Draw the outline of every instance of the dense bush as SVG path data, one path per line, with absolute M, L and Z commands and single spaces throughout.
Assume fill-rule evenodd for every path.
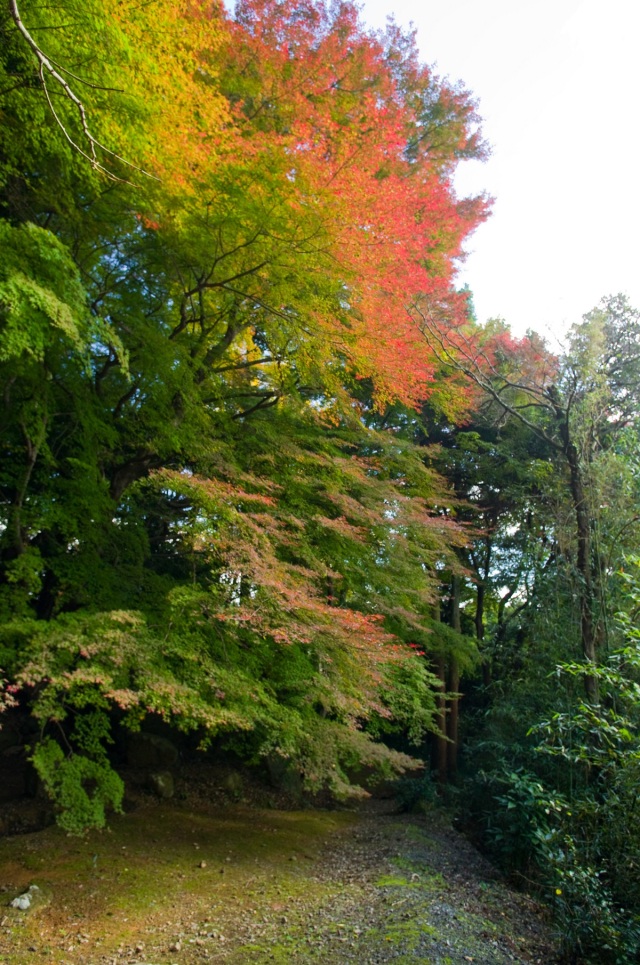
M 528 741 L 511 743 L 507 740 L 478 741 L 478 750 L 490 767 L 470 777 L 470 788 L 481 795 L 483 813 L 476 807 L 474 814 L 483 826 L 486 845 L 505 868 L 534 884 L 551 905 L 566 960 L 632 965 L 640 953 L 640 698 L 640 632 L 632 617 L 640 597 L 637 584 L 631 579 L 628 588 L 628 611 L 618 619 L 627 644 L 611 654 L 604 665 L 596 669 L 582 662 L 559 664 L 544 692 L 564 708 L 529 726 Z M 582 676 L 597 674 L 601 701 L 595 705 L 580 697 Z M 506 767 L 506 759 L 520 758 L 520 767 Z M 493 720 L 500 714 L 494 707 Z

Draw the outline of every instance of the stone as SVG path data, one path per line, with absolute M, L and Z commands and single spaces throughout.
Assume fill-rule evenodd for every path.
M 160 798 L 169 799 L 173 797 L 175 792 L 175 788 L 173 776 L 169 771 L 156 771 L 149 774 L 148 779 L 149 788 L 154 791 Z
M 20 911 L 25 911 L 29 910 L 34 902 L 41 898 L 39 886 L 32 884 L 27 891 L 13 899 L 10 903 L 10 907 L 14 908 Z
M 222 777 L 220 785 L 227 795 L 235 801 L 239 801 L 242 795 L 244 788 L 244 783 L 241 775 L 236 770 L 231 770 Z
M 26 893 L 15 898 L 11 903 L 11 907 L 15 908 L 19 910 L 25 911 L 29 909 L 31 905 L 31 897 Z
M 178 748 L 169 740 L 161 736 L 144 732 L 131 734 L 128 741 L 127 752 L 128 762 L 131 766 L 145 768 L 168 768 L 177 765 L 179 757 Z

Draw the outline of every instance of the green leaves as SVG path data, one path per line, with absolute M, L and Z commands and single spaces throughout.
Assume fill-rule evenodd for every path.
M 0 245 L 4 254 L 0 270 L 0 362 L 17 361 L 24 357 L 43 362 L 48 352 L 58 344 L 66 343 L 65 350 L 82 355 L 88 360 L 89 340 L 92 324 L 88 309 L 86 292 L 80 282 L 78 270 L 65 246 L 50 232 L 30 223 L 14 228 L 6 222 L 0 222 Z
M 106 823 L 107 811 L 121 812 L 124 793 L 124 785 L 121 779 L 112 769 L 103 755 L 96 759 L 80 754 L 65 755 L 59 744 L 50 737 L 40 742 L 30 758 L 47 792 L 57 805 L 57 824 L 66 831 L 73 834 L 81 834 L 91 828 L 103 828 Z

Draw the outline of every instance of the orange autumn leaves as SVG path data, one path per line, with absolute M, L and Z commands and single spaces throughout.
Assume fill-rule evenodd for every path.
M 223 277 L 243 280 L 225 293 L 287 320 L 286 342 L 293 335 L 299 359 L 341 360 L 357 376 L 371 379 L 378 405 L 394 400 L 413 405 L 431 392 L 436 371 L 433 355 L 407 309 L 418 296 L 446 304 L 450 322 L 464 319 L 467 302 L 454 294 L 455 270 L 466 237 L 487 213 L 485 199 L 457 200 L 450 177 L 460 156 L 483 156 L 470 94 L 435 78 L 419 61 L 411 38 L 392 26 L 383 38 L 364 30 L 353 5 L 328 8 L 319 2 L 251 0 L 239 3 L 233 19 L 221 4 L 200 1 L 139 4 L 126 0 L 114 6 L 98 0 L 80 6 L 71 0 L 64 6 L 75 27 L 38 35 L 63 64 L 75 53 L 83 60 L 81 92 L 101 139 L 135 167 L 107 158 L 116 173 L 137 183 L 130 200 L 144 229 L 162 233 L 188 283 L 213 271 L 210 313 L 222 311 L 216 268 L 224 260 Z M 53 27 L 59 14 L 48 10 L 40 27 Z M 137 168 L 150 172 L 160 183 L 147 179 Z
M 319 4 L 241 3 L 233 30 L 235 88 L 231 98 L 243 137 L 258 158 L 280 157 L 279 178 L 288 197 L 292 217 L 307 226 L 307 244 L 321 257 L 315 270 L 337 274 L 343 289 L 332 312 L 310 305 L 310 316 L 328 340 L 329 349 L 344 353 L 357 375 L 372 378 L 379 404 L 395 399 L 411 404 L 425 396 L 434 377 L 433 357 L 406 308 L 419 294 L 447 301 L 451 314 L 459 320 L 465 316 L 465 303 L 452 293 L 456 259 L 461 253 L 464 238 L 487 213 L 483 199 L 459 204 L 449 180 L 459 152 L 482 154 L 469 95 L 439 84 L 418 61 L 411 45 L 400 50 L 398 32 L 391 30 L 386 39 L 376 39 L 362 31 L 354 7 L 344 6 L 332 17 Z M 432 158 L 427 146 L 429 122 L 438 104 L 454 132 L 446 152 L 442 137 Z

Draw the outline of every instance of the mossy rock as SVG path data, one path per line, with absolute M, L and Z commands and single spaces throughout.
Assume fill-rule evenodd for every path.
M 244 781 L 240 773 L 235 770 L 228 770 L 223 776 L 220 781 L 220 788 L 234 801 L 239 801 L 243 797 L 244 791 Z
M 130 766 L 142 768 L 172 768 L 178 764 L 179 754 L 177 747 L 165 737 L 145 732 L 130 734 L 127 744 L 127 759 Z
M 169 799 L 173 797 L 175 793 L 175 787 L 173 775 L 168 771 L 153 771 L 148 778 L 148 786 L 157 796 L 163 799 Z

